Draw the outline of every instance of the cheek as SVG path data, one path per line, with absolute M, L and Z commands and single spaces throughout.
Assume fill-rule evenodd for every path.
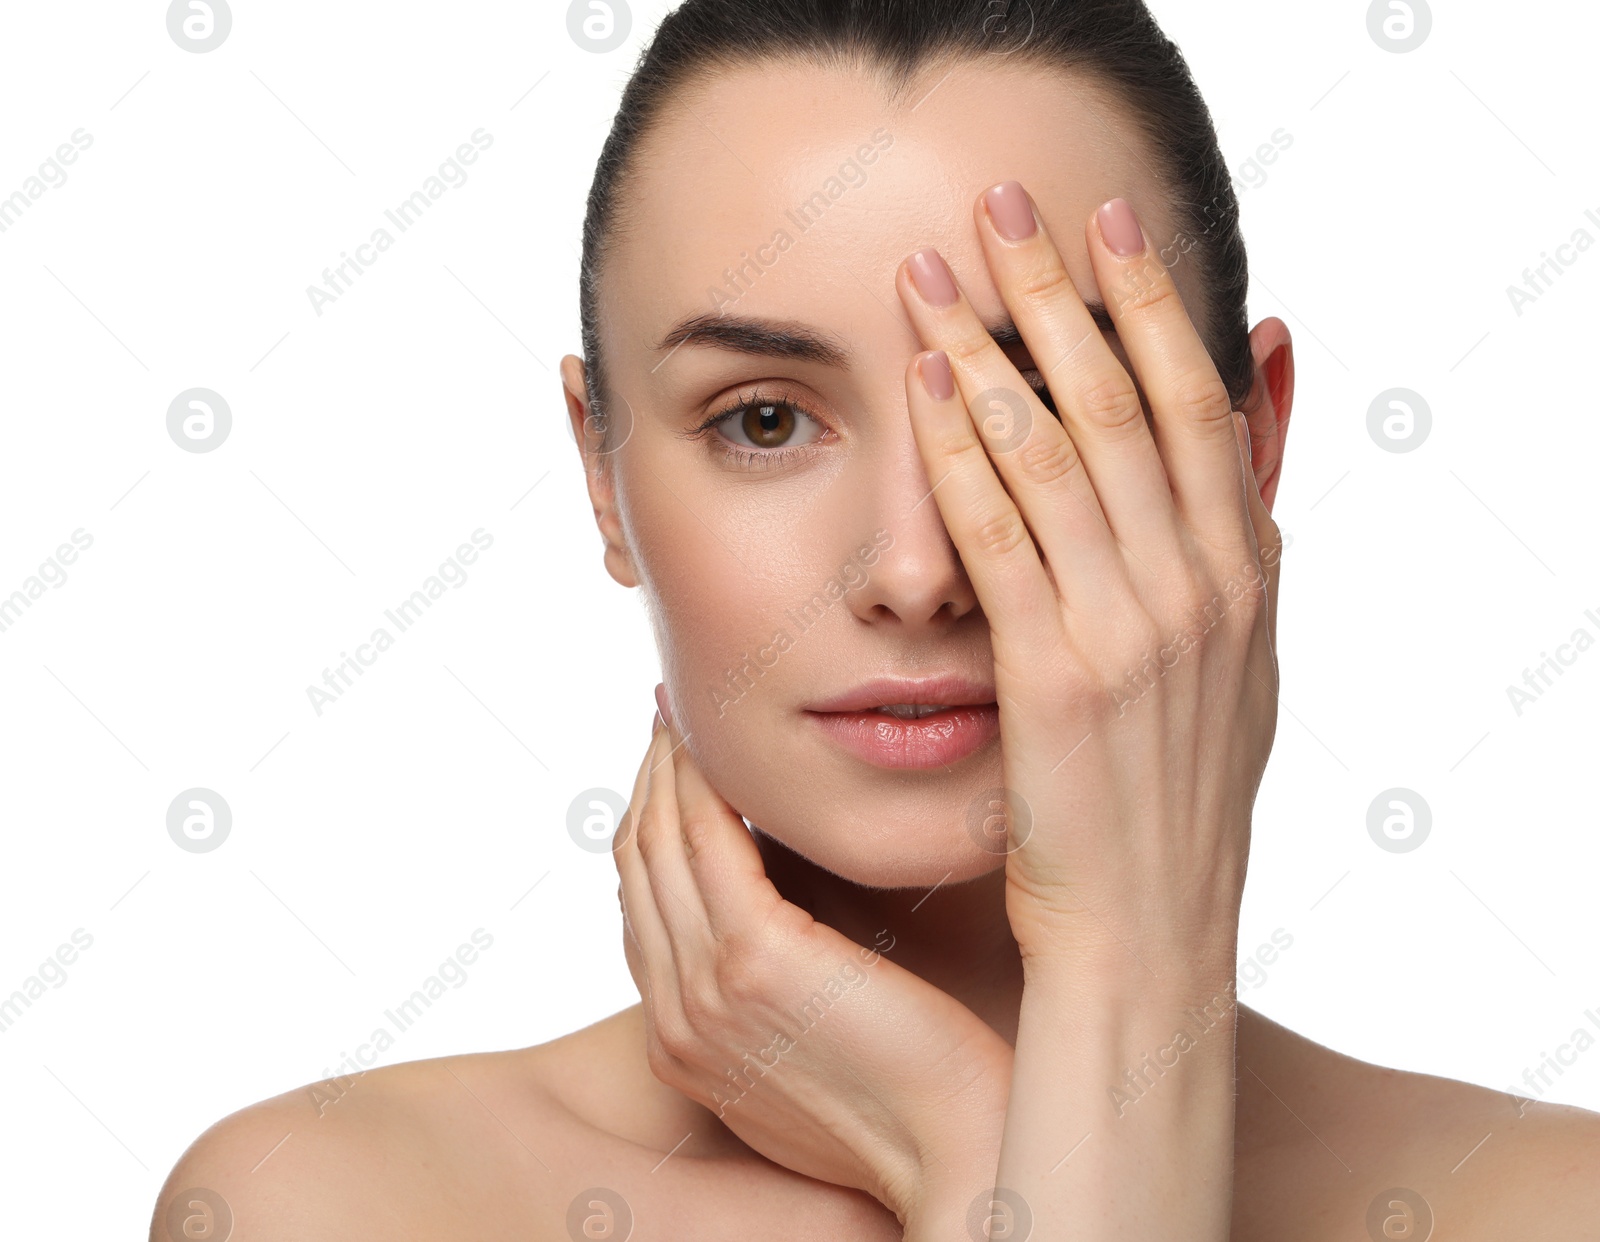
M 633 544 L 656 635 L 667 689 L 678 726 L 686 732 L 703 730 L 708 742 L 740 705 L 783 677 L 782 660 L 794 647 L 795 628 L 785 615 L 799 593 L 795 583 L 804 576 L 793 563 L 800 552 L 783 533 L 756 541 L 736 534 L 746 524 L 719 517 L 702 505 L 698 513 L 687 507 L 696 501 L 682 489 L 677 489 L 683 503 L 665 495 L 666 505 L 651 504 L 637 518 Z

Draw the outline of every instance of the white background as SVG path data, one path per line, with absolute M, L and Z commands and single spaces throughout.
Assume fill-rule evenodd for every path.
M 82 1236 L 139 1234 L 167 1171 L 197 1133 L 235 1109 L 326 1076 L 477 927 L 494 943 L 382 1060 L 390 1062 L 543 1042 L 631 1004 L 610 857 L 578 850 L 564 828 L 569 802 L 592 785 L 628 790 L 643 750 L 658 664 L 640 603 L 605 575 L 555 367 L 578 343 L 577 258 L 584 197 L 623 82 L 666 5 L 638 4 L 623 47 L 595 55 L 570 41 L 562 2 L 408 6 L 236 1 L 229 39 L 204 55 L 176 47 L 159 3 L 6 6 L 0 48 L 0 196 L 16 190 L 81 126 L 93 145 L 0 236 L 4 376 L 0 596 L 18 589 L 80 527 L 94 543 L 0 638 L 6 792 L 0 884 L 0 998 L 82 927 L 94 943 L 0 1038 L 6 1218 L 17 1238 L 57 1227 L 68 1204 Z M 1276 515 L 1289 536 L 1279 626 L 1283 713 L 1258 809 L 1240 947 L 1294 937 L 1246 1001 L 1306 1035 L 1364 1060 L 1506 1088 L 1600 1011 L 1595 783 L 1600 646 L 1518 717 L 1505 689 L 1581 626 L 1600 639 L 1594 475 L 1600 440 L 1593 371 L 1600 247 L 1582 253 L 1554 288 L 1517 316 L 1506 289 L 1582 227 L 1600 242 L 1592 60 L 1600 35 L 1595 6 L 1565 2 L 1521 23 L 1497 5 L 1441 4 L 1423 47 L 1398 55 L 1374 44 L 1362 2 L 1158 3 L 1157 15 L 1188 56 L 1236 170 L 1281 127 L 1294 139 L 1242 202 L 1253 275 L 1250 320 L 1278 314 L 1295 332 L 1299 388 Z M 493 547 L 345 696 L 317 717 L 305 692 L 480 526 Z M 458 184 L 319 317 L 305 292 L 481 126 L 494 140 Z M 230 837 L 213 853 L 186 853 L 166 833 L 168 804 L 196 785 L 220 792 L 234 815 Z M 1391 786 L 1416 790 L 1432 809 L 1432 835 L 1411 853 L 1382 851 L 1367 833 L 1368 804 Z M 215 452 L 182 452 L 165 430 L 173 396 L 200 385 L 226 397 L 233 430 Z M 1401 386 L 1427 399 L 1433 430 L 1415 452 L 1382 451 L 1366 430 L 1373 398 Z M 1600 1048 L 1582 1055 L 1545 1097 L 1600 1109 Z

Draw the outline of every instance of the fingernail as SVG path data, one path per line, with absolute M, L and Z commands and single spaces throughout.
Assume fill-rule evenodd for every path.
M 654 692 L 660 716 L 666 725 L 671 726 L 673 720 L 663 683 L 657 683 Z
M 954 395 L 954 380 L 946 352 L 941 350 L 923 354 L 918 362 L 918 372 L 926 391 L 936 400 L 947 400 Z
M 1012 241 L 1024 240 L 1035 235 L 1037 228 L 1033 208 L 1024 189 L 1017 180 L 1009 180 L 991 188 L 984 194 L 985 203 L 990 219 L 1001 236 Z
M 1119 197 L 1109 201 L 1100 207 L 1098 214 L 1100 231 L 1109 248 L 1119 256 L 1130 257 L 1142 253 L 1146 246 L 1145 238 L 1133 210 L 1126 200 Z
M 918 291 L 929 304 L 936 307 L 944 307 L 954 304 L 959 296 L 953 276 L 945 262 L 935 249 L 927 248 L 914 253 L 907 260 L 913 282 Z

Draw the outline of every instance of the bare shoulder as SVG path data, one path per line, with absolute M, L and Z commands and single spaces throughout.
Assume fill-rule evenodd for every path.
M 1373 1064 L 1334 1051 L 1252 1013 L 1240 1026 L 1239 1116 L 1250 1119 L 1251 1137 L 1238 1154 L 1236 1237 L 1415 1239 L 1446 1236 L 1457 1242 L 1536 1236 L 1543 1242 L 1595 1242 L 1600 1210 L 1600 1113 L 1527 1099 L 1466 1082 Z
M 410 1062 L 300 1088 L 234 1112 L 206 1130 L 184 1152 L 162 1188 L 153 1216 L 151 1242 L 176 1242 L 233 1236 L 253 1242 L 353 1242 L 474 1238 L 476 1242 L 567 1242 L 574 1236 L 627 1236 L 635 1220 L 661 1236 L 693 1236 L 715 1240 L 757 1237 L 897 1239 L 890 1215 L 862 1193 L 827 1185 L 772 1164 L 744 1147 L 712 1114 L 653 1078 L 644 1054 L 642 1012 L 635 1006 L 568 1035 L 534 1047 Z
M 176 1163 L 159 1194 L 151 1222 L 151 1242 L 234 1236 L 259 1241 L 454 1237 L 566 1238 L 563 1219 L 553 1213 L 553 1156 L 540 1153 L 573 1141 L 558 1125 L 564 1113 L 545 1089 L 541 1048 L 420 1060 L 310 1084 L 248 1106 L 219 1120 L 195 1139 Z

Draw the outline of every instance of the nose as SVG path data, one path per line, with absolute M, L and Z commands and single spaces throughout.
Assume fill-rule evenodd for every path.
M 930 481 L 908 423 L 892 447 L 893 464 L 887 469 L 880 463 L 863 485 L 870 504 L 871 526 L 883 550 L 860 588 L 849 595 L 853 612 L 862 620 L 877 625 L 896 625 L 908 631 L 934 631 L 946 629 L 979 607 L 976 594 L 945 525 L 935 490 L 936 480 Z

